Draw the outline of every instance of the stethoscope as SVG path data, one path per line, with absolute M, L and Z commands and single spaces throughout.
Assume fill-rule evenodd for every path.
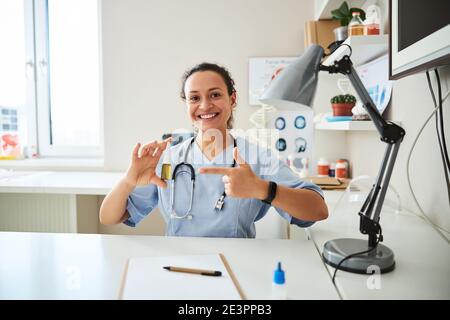
M 172 176 L 171 204 L 171 218 L 178 219 L 185 219 L 191 220 L 192 218 L 191 212 L 193 200 L 195 183 L 195 170 L 193 166 L 187 162 L 188 153 L 192 145 L 195 140 L 195 137 L 193 137 L 190 142 L 186 150 L 183 161 L 175 166 Z M 179 215 L 174 209 L 175 189 L 176 179 L 179 174 L 189 174 L 191 179 L 191 186 L 190 199 L 189 206 L 187 210 L 183 215 Z M 218 199 L 215 204 L 215 211 L 221 211 L 223 207 L 226 196 L 225 190 L 222 194 Z M 234 147 L 237 147 L 236 139 L 233 138 L 233 143 Z M 232 168 L 236 166 L 236 162 L 233 158 Z

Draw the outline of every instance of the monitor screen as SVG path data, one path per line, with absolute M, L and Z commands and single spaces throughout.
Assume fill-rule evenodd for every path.
M 439 65 L 450 64 L 450 0 L 435 0 L 431 1 L 421 0 L 391 0 L 390 3 L 390 75 L 391 79 L 397 79 L 410 74 L 420 72 Z

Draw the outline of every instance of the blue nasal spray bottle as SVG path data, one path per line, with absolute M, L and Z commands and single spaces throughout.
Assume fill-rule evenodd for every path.
M 277 268 L 274 272 L 274 274 L 272 286 L 272 299 L 277 300 L 282 300 L 287 299 L 287 291 L 285 279 L 285 273 L 283 269 L 281 267 L 281 262 L 278 262 L 277 267 Z

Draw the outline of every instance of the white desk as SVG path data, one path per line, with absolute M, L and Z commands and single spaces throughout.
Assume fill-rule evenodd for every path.
M 46 171 L 0 171 L 0 230 L 10 231 L 57 232 L 71 232 L 94 233 L 98 232 L 98 210 L 100 201 L 99 197 L 107 194 L 124 174 L 119 172 L 94 172 Z
M 286 274 L 289 299 L 339 299 L 338 295 L 330 280 L 329 276 L 316 251 L 312 242 L 305 239 L 301 240 L 232 239 L 214 238 L 174 238 L 168 237 L 68 234 L 26 233 L 0 232 L 0 299 L 117 299 L 126 261 L 128 257 L 166 255 L 183 255 L 217 253 L 223 253 L 248 299 L 270 299 L 273 271 L 278 261 L 282 261 Z
M 100 201 L 99 196 L 106 195 L 123 176 L 123 172 L 105 172 L 37 171 L 0 171 L 0 230 L 13 231 L 66 232 L 97 233 L 99 228 L 98 223 L 98 212 Z M 265 218 L 257 222 L 257 238 L 287 238 L 287 226 L 285 220 L 278 215 L 272 208 Z
M 15 171 L 13 172 L 0 172 L 0 193 L 28 193 L 67 194 L 90 195 L 106 195 L 117 182 L 123 177 L 123 173 L 117 172 L 85 172 L 63 171 Z
M 380 289 L 373 288 L 369 289 L 367 282 L 370 276 L 338 271 L 336 278 L 336 286 L 343 299 L 450 299 L 450 247 L 446 241 L 438 235 L 436 231 L 423 220 L 409 213 L 397 215 L 393 213 L 381 213 L 380 218 L 380 223 L 383 229 L 384 240 L 383 244 L 392 249 L 395 256 L 396 266 L 394 271 L 380 276 Z M 359 232 L 359 217 L 356 212 L 350 212 L 336 211 L 334 205 L 343 192 L 336 191 L 326 191 L 325 196 L 329 202 L 330 216 L 326 221 L 316 223 L 308 231 L 317 248 L 318 253 L 322 252 L 324 243 L 329 240 L 340 238 L 351 238 L 368 239 Z M 291 238 L 302 237 L 295 229 L 291 229 Z M 334 268 L 327 266 L 331 276 L 334 272 Z

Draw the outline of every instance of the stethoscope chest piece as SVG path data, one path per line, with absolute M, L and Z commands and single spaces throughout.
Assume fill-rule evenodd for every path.
M 225 191 L 219 198 L 216 202 L 215 205 L 215 210 L 217 211 L 221 211 L 224 205 L 225 195 Z

